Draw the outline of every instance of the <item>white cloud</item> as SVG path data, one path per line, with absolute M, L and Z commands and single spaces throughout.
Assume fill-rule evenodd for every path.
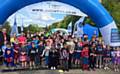
M 33 14 L 29 13 L 26 15 L 31 15 L 29 17 L 20 12 L 18 12 L 9 17 L 7 21 L 9 21 L 11 25 L 11 27 L 14 23 L 15 14 L 16 16 L 17 25 L 20 26 L 22 25 L 22 20 L 24 25 L 24 26 L 28 26 L 30 24 L 40 24 L 41 27 L 45 27 L 46 25 L 50 25 L 55 22 L 62 20 L 63 19 L 57 19 L 54 17 L 49 13 L 43 13 Z
M 48 14 L 45 13 L 43 14 L 41 14 L 41 19 L 47 21 L 51 20 L 55 20 L 55 19 L 54 16 L 53 18 L 51 14 L 47 13 Z
M 14 20 L 16 16 L 16 21 L 18 26 L 21 26 L 22 22 L 22 19 L 24 21 L 26 19 L 30 20 L 30 19 L 22 14 L 20 14 L 16 12 L 17 13 L 15 13 L 6 20 L 9 21 L 11 26 L 14 24 Z
M 33 12 L 32 9 L 34 9 L 35 7 L 35 9 L 40 7 L 41 8 L 49 9 L 48 6 L 48 4 L 44 3 L 38 3 L 38 4 L 27 6 L 24 8 L 20 10 L 11 16 L 9 17 L 8 21 L 10 21 L 10 24 L 13 25 L 14 21 L 14 17 L 16 14 L 17 18 L 17 22 L 18 26 L 21 26 L 22 22 L 22 18 L 23 20 L 23 22 L 24 26 L 28 26 L 30 24 L 41 24 L 39 25 L 45 27 L 46 25 L 50 25 L 55 22 L 61 21 L 64 17 L 60 17 L 53 14 L 55 13 L 45 12 Z M 60 7 L 60 10 L 64 10 L 62 9 L 67 10 L 71 10 L 69 9 L 73 10 L 73 8 L 71 7 L 67 7 L 63 5 L 63 6 Z
M 48 13 L 38 12 L 30 12 L 30 10 L 26 9 L 25 8 L 23 13 L 23 10 L 20 10 L 19 13 L 24 15 L 29 18 L 35 20 L 35 19 L 38 20 L 46 21 L 57 20 L 50 14 L 52 13 Z

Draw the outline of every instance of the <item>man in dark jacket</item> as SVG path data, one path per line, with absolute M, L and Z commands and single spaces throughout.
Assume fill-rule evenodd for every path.
M 0 30 L 0 50 L 1 48 L 4 44 L 5 41 L 9 42 L 10 41 L 10 37 L 7 33 L 6 29 L 4 27 L 1 32 Z

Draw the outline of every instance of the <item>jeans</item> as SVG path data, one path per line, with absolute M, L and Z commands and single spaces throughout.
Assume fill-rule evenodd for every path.
M 45 56 L 45 65 L 48 65 L 49 63 L 49 56 Z
M 39 55 L 36 55 L 35 60 L 35 65 L 38 66 L 40 65 L 40 59 Z
M 14 62 L 13 61 L 11 62 L 8 63 L 8 62 L 5 63 L 7 67 L 11 66 L 11 67 L 15 66 Z
M 97 55 L 96 58 L 96 67 L 100 67 L 101 69 L 103 62 L 103 56 L 101 55 Z
M 68 60 L 66 59 L 64 59 L 62 60 L 63 70 L 68 70 L 69 68 L 68 64 Z
M 90 63 L 89 64 L 91 69 L 94 69 L 95 67 L 95 63 L 96 59 L 95 61 L 96 57 L 94 56 L 90 56 Z

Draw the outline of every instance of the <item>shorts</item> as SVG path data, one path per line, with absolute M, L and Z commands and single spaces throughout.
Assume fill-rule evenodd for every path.
M 75 52 L 75 59 L 79 59 L 80 60 L 81 53 L 79 52 Z
M 35 55 L 30 55 L 30 61 L 35 61 Z

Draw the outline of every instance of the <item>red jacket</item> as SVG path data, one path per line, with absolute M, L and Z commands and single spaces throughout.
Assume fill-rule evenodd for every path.
M 89 57 L 89 48 L 85 48 L 87 47 L 83 48 L 82 53 L 81 51 L 81 56 L 84 57 Z

